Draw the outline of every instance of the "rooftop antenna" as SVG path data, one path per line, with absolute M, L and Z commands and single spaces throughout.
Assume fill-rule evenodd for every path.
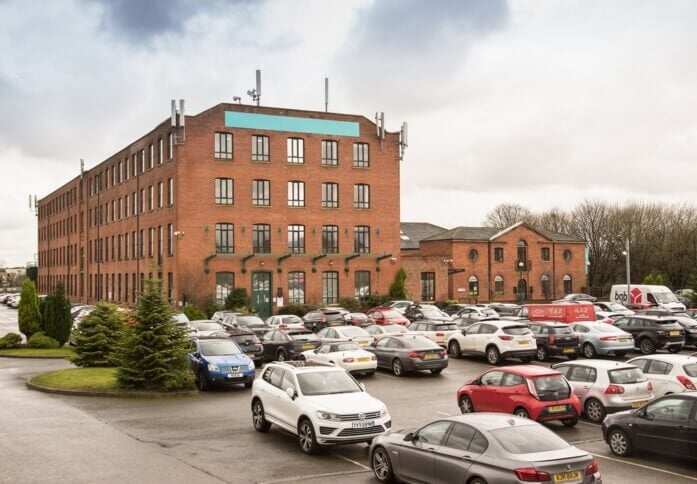
M 82 179 L 84 176 L 84 159 L 80 159 L 80 175 Z
M 233 96 L 233 102 L 238 102 L 238 104 L 241 104 L 241 97 L 239 96 Z
M 324 82 L 325 80 L 325 112 L 328 112 L 328 108 L 329 90 L 329 81 L 328 77 L 325 77 Z
M 405 120 L 402 124 L 400 132 L 399 145 L 400 150 L 399 159 L 401 161 L 403 161 L 405 149 L 408 147 L 408 125 Z
M 185 103 L 184 99 L 179 99 L 179 108 L 177 108 L 177 103 L 175 99 L 171 99 L 171 127 L 176 129 L 173 130 L 174 136 L 174 144 L 176 145 L 185 143 Z M 181 127 L 181 130 L 177 129 Z
M 247 93 L 252 99 L 258 107 L 260 105 L 261 89 L 261 70 L 257 69 L 256 72 L 256 88 L 247 91 Z

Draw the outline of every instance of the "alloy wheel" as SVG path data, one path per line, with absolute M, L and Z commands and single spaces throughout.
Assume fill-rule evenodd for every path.
M 378 480 L 382 482 L 386 482 L 389 478 L 391 473 L 391 464 L 387 452 L 384 448 L 380 447 L 373 452 L 372 467 L 375 475 Z
M 449 356 L 453 358 L 459 358 L 461 354 L 460 346 L 458 342 L 454 340 L 453 341 L 452 340 L 448 346 L 448 348 Z
M 641 352 L 645 355 L 654 353 L 655 351 L 655 346 L 652 341 L 648 338 L 643 338 L 640 343 L 640 348 Z
M 313 446 L 313 441 L 314 437 L 312 428 L 310 423 L 306 420 L 301 423 L 298 436 L 302 450 L 307 453 L 311 453 Z
M 394 359 L 392 367 L 394 375 L 399 377 L 403 375 L 403 366 L 400 360 L 398 359 Z
M 586 416 L 592 421 L 597 423 L 602 421 L 605 415 L 605 410 L 602 404 L 598 400 L 592 399 L 586 403 L 585 408 Z
M 610 436 L 610 446 L 612 451 L 616 454 L 620 456 L 627 455 L 629 448 L 629 444 L 627 438 L 623 432 L 619 431 L 614 431 Z
M 491 346 L 487 351 L 487 360 L 490 364 L 494 365 L 498 364 L 498 363 L 500 359 L 500 354 L 498 350 L 495 346 Z
M 586 343 L 583 347 L 583 352 L 585 357 L 590 359 L 595 357 L 596 352 L 594 348 L 591 343 Z
M 460 400 L 460 409 L 462 414 L 472 413 L 474 410 L 473 405 L 471 399 L 467 396 L 463 396 Z

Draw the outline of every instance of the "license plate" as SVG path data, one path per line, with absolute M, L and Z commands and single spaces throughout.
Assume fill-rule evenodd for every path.
M 624 343 L 628 343 L 634 341 L 631 339 L 627 338 L 626 338 L 619 339 L 619 342 Z
M 229 373 L 227 376 L 227 378 L 238 378 L 242 377 L 242 374 L 238 372 L 236 373 Z
M 359 358 L 358 357 L 357 362 L 361 363 L 370 361 L 369 360 L 369 358 L 365 357 L 361 358 Z
M 424 359 L 425 360 L 430 360 L 439 359 L 439 355 L 435 354 L 425 354 Z
M 670 331 L 670 336 L 679 336 L 680 334 L 680 332 L 678 331 Z
M 573 348 L 565 348 L 563 351 L 563 353 L 575 353 L 575 349 Z
M 581 479 L 581 471 L 572 471 L 570 472 L 566 472 L 558 473 L 554 474 L 553 478 L 555 483 L 560 483 L 572 481 L 576 481 Z
M 306 350 L 315 348 L 314 347 L 314 344 L 303 344 L 302 348 Z
M 633 407 L 631 408 L 637 409 L 635 408 L 639 408 L 642 406 L 647 402 L 645 401 L 638 401 L 636 402 L 632 402 L 631 406 Z
M 564 412 L 568 409 L 566 405 L 557 405 L 555 406 L 551 406 L 547 408 L 548 412 L 551 413 L 557 413 Z
M 352 428 L 357 429 L 367 428 L 371 428 L 375 426 L 375 422 L 373 421 L 367 421 L 363 422 L 360 422 L 352 423 Z
M 521 345 L 525 345 L 529 344 L 529 341 L 527 340 L 518 340 L 518 344 Z

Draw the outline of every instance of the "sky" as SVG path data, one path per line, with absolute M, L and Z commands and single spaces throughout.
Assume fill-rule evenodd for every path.
M 478 225 L 497 203 L 516 202 L 535 210 L 570 208 L 582 200 L 693 202 L 696 194 L 697 166 L 697 28 L 697 2 L 674 0 L 420 0 L 147 0 L 0 0 L 0 255 L 0 266 L 23 265 L 36 254 L 36 216 L 29 210 L 28 195 L 43 196 L 78 174 L 81 157 L 89 169 L 169 117 L 169 99 L 185 98 L 189 115 L 241 95 L 254 86 L 254 70 L 263 70 L 262 105 L 324 110 L 324 76 L 330 79 L 330 111 L 374 116 L 375 111 L 385 111 L 387 130 L 398 131 L 403 120 L 409 122 L 409 144 L 401 169 L 401 220 L 437 223 L 443 226 Z

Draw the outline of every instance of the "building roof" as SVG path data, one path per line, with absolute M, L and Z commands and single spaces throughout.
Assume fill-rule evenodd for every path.
M 410 222 L 402 222 L 400 225 L 400 249 L 418 249 L 421 240 L 432 237 L 447 230 L 444 228 L 430 223 Z
M 502 230 L 497 228 L 487 227 L 465 227 L 461 226 L 448 230 L 443 231 L 432 236 L 422 239 L 430 241 L 443 240 L 461 240 L 484 241 L 490 241 L 521 226 L 525 226 L 554 242 L 572 242 L 585 243 L 583 239 L 573 236 L 543 229 L 538 229 L 530 226 L 524 222 L 519 222 Z

